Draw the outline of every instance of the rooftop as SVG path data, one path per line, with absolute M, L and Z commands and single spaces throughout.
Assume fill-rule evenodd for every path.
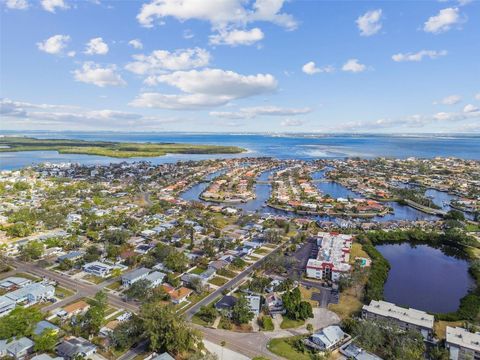
M 369 305 L 364 305 L 362 309 L 369 312 L 382 316 L 396 319 L 404 322 L 409 323 L 426 328 L 433 329 L 434 316 L 422 311 L 410 308 L 407 309 L 402 307 L 396 306 L 395 304 L 387 302 L 380 300 L 381 301 L 372 300 Z
M 456 345 L 463 348 L 467 348 L 475 351 L 480 353 L 480 332 L 472 333 L 465 329 L 460 327 L 452 327 L 446 326 L 446 342 L 452 344 Z

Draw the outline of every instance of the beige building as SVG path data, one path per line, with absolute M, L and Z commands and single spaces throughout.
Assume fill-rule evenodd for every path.
M 472 333 L 465 329 L 460 327 L 452 327 L 446 326 L 446 346 L 449 351 L 451 360 L 480 360 L 480 332 Z
M 366 319 L 377 320 L 381 319 L 384 320 L 388 320 L 394 323 L 404 330 L 408 330 L 413 329 L 419 331 L 425 339 L 432 337 L 433 335 L 434 316 L 422 311 L 410 308 L 405 308 L 397 306 L 395 304 L 384 301 L 378 301 L 372 300 L 369 305 L 364 305 L 362 309 L 362 316 Z

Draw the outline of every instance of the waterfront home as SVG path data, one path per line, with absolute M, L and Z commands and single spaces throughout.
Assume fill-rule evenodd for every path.
M 149 269 L 142 267 L 134 270 L 126 274 L 122 275 L 121 279 L 122 281 L 122 285 L 125 287 L 129 287 L 133 284 L 138 281 L 146 278 L 150 272 L 150 269 Z
M 5 340 L 0 340 L 0 357 L 9 357 L 20 360 L 25 359 L 33 350 L 35 343 L 27 337 L 21 337 L 23 338 L 13 340 L 9 342 Z
M 33 283 L 24 287 L 14 291 L 6 294 L 5 296 L 10 299 L 14 301 L 18 304 L 21 303 L 26 303 L 26 305 L 32 305 L 42 301 L 50 299 L 54 297 L 55 291 L 54 287 L 50 285 L 46 285 L 39 283 Z
M 103 278 L 108 277 L 113 269 L 113 267 L 109 265 L 99 261 L 94 261 L 83 265 L 83 271 L 90 274 Z
M 67 360 L 71 360 L 76 358 L 77 356 L 80 357 L 88 358 L 96 353 L 97 347 L 93 344 L 85 339 L 78 337 L 65 338 L 57 347 L 56 350 L 57 354 Z
M 362 308 L 362 317 L 371 320 L 386 320 L 394 323 L 402 329 L 407 330 L 413 329 L 419 331 L 425 339 L 431 338 L 433 334 L 434 316 L 422 311 L 410 308 L 405 308 L 397 306 L 395 304 L 380 300 L 381 301 L 372 300 L 369 305 L 364 305 Z
M 324 328 L 319 332 L 314 333 L 304 341 L 305 345 L 319 351 L 331 351 L 336 349 L 350 339 L 349 335 L 343 332 L 343 331 L 340 327 L 336 325 L 332 325 Z
M 445 343 L 446 347 L 449 351 L 450 356 L 450 360 L 458 360 L 471 359 L 476 360 L 480 359 L 480 332 L 474 333 L 470 332 L 466 329 L 459 327 L 454 327 L 446 326 L 446 339 Z

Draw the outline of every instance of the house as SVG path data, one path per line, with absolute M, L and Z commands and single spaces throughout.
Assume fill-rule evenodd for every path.
M 64 307 L 62 312 L 63 316 L 59 313 L 60 316 L 68 318 L 82 314 L 84 314 L 90 307 L 90 306 L 86 301 L 82 300 L 81 300 L 74 303 L 68 305 Z
M 343 355 L 348 359 L 355 360 L 382 360 L 381 358 L 359 347 L 352 342 L 349 342 L 342 346 L 339 351 Z
M 212 261 L 208 266 L 208 268 L 210 268 L 214 270 L 215 272 L 219 270 L 224 268 L 225 267 L 229 264 L 227 261 L 223 260 L 215 260 L 217 261 Z
M 446 326 L 446 339 L 445 343 L 446 347 L 449 351 L 450 356 L 450 360 L 457 360 L 472 359 L 476 360 L 480 359 L 480 332 L 474 333 L 470 332 L 466 329 L 459 327 L 454 327 Z
M 16 304 L 26 302 L 28 306 L 54 297 L 55 292 L 55 288 L 50 285 L 46 285 L 39 283 L 33 283 L 24 287 L 14 291 L 6 294 L 5 296 L 10 299 L 18 303 Z
M 12 300 L 5 296 L 0 296 L 0 317 L 4 316 L 8 314 L 15 308 L 16 304 L 16 302 Z
M 84 255 L 84 252 L 80 251 L 71 251 L 67 253 L 58 257 L 57 260 L 57 262 L 62 262 L 66 260 L 74 262 L 81 259 Z
M 252 312 L 256 315 L 258 315 L 260 311 L 261 303 L 261 296 L 257 295 L 247 295 L 246 298 L 248 302 L 248 306 L 249 306 L 251 312 Z
M 431 338 L 433 335 L 434 316 L 422 311 L 410 308 L 407 309 L 388 302 L 372 300 L 369 305 L 364 305 L 362 308 L 362 317 L 366 319 L 376 320 L 381 319 L 391 321 L 404 330 L 408 330 L 413 329 L 419 331 L 425 339 Z
M 8 291 L 26 286 L 32 283 L 33 282 L 29 279 L 24 278 L 20 277 L 9 277 L 0 281 L 0 288 L 1 288 Z
M 95 345 L 85 339 L 78 337 L 72 337 L 63 340 L 57 347 L 56 350 L 57 354 L 67 360 L 73 360 L 77 355 L 87 358 L 91 357 L 95 353 L 97 349 Z
M 166 276 L 167 275 L 163 273 L 158 271 L 154 271 L 150 273 L 144 278 L 149 281 L 150 281 L 151 285 L 149 286 L 153 287 L 151 288 L 159 286 L 163 281 Z
M 31 358 L 30 360 L 63 360 L 63 358 L 59 357 L 51 357 L 50 355 L 46 354 L 40 354 Z
M 42 320 L 36 324 L 34 331 L 33 330 L 34 335 L 38 335 L 42 334 L 42 332 L 48 329 L 48 330 L 52 330 L 57 334 L 60 330 L 60 328 L 46 320 Z
M 235 296 L 225 295 L 215 304 L 215 308 L 220 311 L 223 311 L 230 312 L 235 304 L 236 304 L 238 300 Z
M 345 341 L 350 339 L 349 335 L 343 332 L 339 326 L 335 325 L 332 325 L 324 328 L 319 332 L 312 334 L 309 338 L 305 339 L 305 345 L 317 350 L 322 351 L 327 351 L 333 350 L 337 348 L 342 345 Z
M 0 357 L 12 357 L 15 359 L 19 359 L 21 360 L 26 358 L 33 350 L 34 342 L 28 338 L 22 337 L 23 338 L 13 340 L 13 341 L 7 343 L 7 341 L 3 340 L 0 341 Z
M 37 355 L 30 359 L 31 360 L 63 360 L 63 358 L 57 356 L 55 357 L 54 358 L 47 354 L 39 354 L 41 355 Z
M 100 335 L 102 335 L 106 337 L 115 330 L 115 329 L 120 323 L 120 321 L 116 320 L 111 320 L 100 329 Z
M 142 254 L 146 254 L 152 250 L 155 246 L 154 245 L 146 244 L 141 244 L 137 246 L 136 247 L 134 251 L 137 253 Z
M 88 263 L 83 266 L 83 271 L 90 274 L 104 278 L 104 277 L 108 277 L 113 269 L 113 267 L 107 264 L 97 261 L 93 261 L 95 262 Z
M 200 274 L 200 277 L 204 282 L 209 280 L 215 275 L 216 271 L 214 268 L 210 268 L 209 266 L 209 268 Z
M 285 310 L 283 304 L 282 298 L 278 295 L 274 293 L 273 293 L 266 295 L 265 300 L 267 306 L 269 310 L 270 314 L 279 314 L 277 313 L 284 314 Z
M 159 355 L 157 355 L 151 358 L 150 360 L 174 360 L 176 359 L 169 354 L 165 352 Z
M 129 287 L 133 284 L 138 281 L 146 278 L 150 272 L 150 269 L 149 269 L 142 267 L 134 270 L 126 274 L 122 275 L 121 280 L 122 278 L 122 285 L 125 287 Z
M 175 304 L 179 304 L 187 300 L 189 296 L 193 293 L 193 290 L 189 289 L 185 287 L 180 287 L 179 289 L 175 289 L 171 286 L 167 284 L 162 285 L 162 286 L 166 293 L 170 295 L 171 301 Z

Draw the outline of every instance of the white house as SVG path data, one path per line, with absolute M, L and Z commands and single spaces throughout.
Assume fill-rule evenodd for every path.
M 146 278 L 150 272 L 150 269 L 149 269 L 142 267 L 143 268 L 138 268 L 130 272 L 123 275 L 122 276 L 122 285 L 125 287 L 129 287 L 133 284 L 138 281 Z
M 449 351 L 450 356 L 450 360 L 454 360 L 473 359 L 475 360 L 480 359 L 480 332 L 474 333 L 470 332 L 464 328 L 458 327 L 454 327 L 446 326 L 446 347 Z

